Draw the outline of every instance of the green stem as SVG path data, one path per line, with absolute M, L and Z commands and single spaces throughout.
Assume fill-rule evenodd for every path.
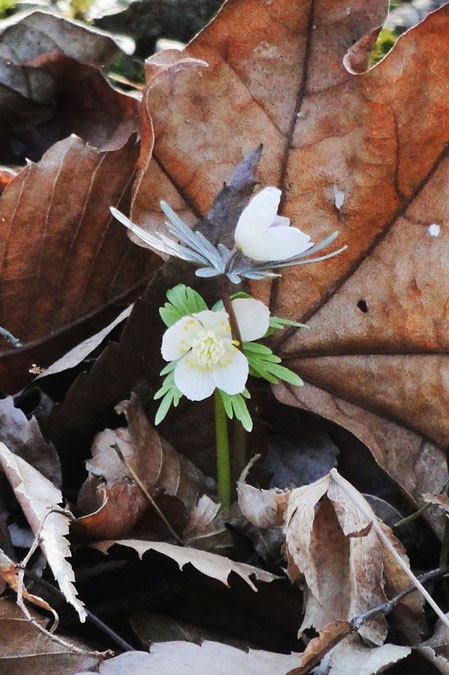
M 215 409 L 215 423 L 216 437 L 217 459 L 218 495 L 222 510 L 230 505 L 231 489 L 231 478 L 227 421 L 226 413 L 220 392 L 217 388 L 214 393 Z

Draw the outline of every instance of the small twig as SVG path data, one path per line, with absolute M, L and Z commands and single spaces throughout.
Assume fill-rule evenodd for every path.
M 87 619 L 91 623 L 104 633 L 120 647 L 125 651 L 134 651 L 134 648 L 121 637 L 98 617 L 85 607 Z M 50 583 L 45 580 L 40 578 L 32 572 L 26 569 L 25 574 L 36 583 L 55 595 L 57 597 L 67 603 L 67 600 L 62 592 Z
M 138 476 L 133 468 L 129 464 L 118 446 L 115 442 L 112 446 L 117 453 L 120 459 L 134 480 L 157 513 L 168 529 L 171 534 L 180 545 L 184 545 L 182 538 L 177 534 L 148 491 L 143 483 Z

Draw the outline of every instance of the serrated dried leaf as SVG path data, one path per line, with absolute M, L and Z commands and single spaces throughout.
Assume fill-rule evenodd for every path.
M 62 494 L 51 482 L 24 460 L 10 452 L 4 444 L 0 442 L 0 463 L 29 524 L 36 536 L 38 532 L 41 542 L 40 546 L 47 560 L 57 582 L 66 599 L 77 611 L 81 621 L 85 621 L 86 615 L 83 603 L 77 597 L 77 592 L 74 585 L 74 575 L 71 564 L 65 559 L 71 555 L 68 542 L 65 538 L 69 531 L 69 520 L 67 515 L 61 512 L 59 505 L 62 501 Z M 49 512 L 53 509 L 59 510 L 59 512 Z
M 247 652 L 218 642 L 204 641 L 201 646 L 190 642 L 178 641 L 153 643 L 150 653 L 142 652 L 128 652 L 103 663 L 99 670 L 100 675 L 124 675 L 132 672 L 137 675 L 149 672 L 156 672 L 160 675 L 171 675 L 175 672 L 180 675 L 208 675 L 212 672 L 216 675 L 236 675 L 243 672 L 249 675 L 284 675 L 286 668 L 291 668 L 297 661 L 297 654 L 288 655 L 258 650 L 251 650 Z M 80 673 L 77 675 L 88 675 L 88 673 Z
M 234 561 L 229 558 L 206 551 L 187 547 L 183 547 L 163 542 L 154 542 L 129 539 L 125 540 L 106 541 L 94 543 L 90 545 L 106 554 L 114 544 L 134 549 L 141 558 L 147 551 L 156 551 L 174 560 L 182 571 L 185 565 L 189 563 L 202 573 L 228 586 L 229 575 L 233 572 L 240 576 L 253 590 L 257 592 L 257 588 L 252 580 L 251 576 L 260 581 L 271 582 L 279 577 L 271 573 L 250 565 Z

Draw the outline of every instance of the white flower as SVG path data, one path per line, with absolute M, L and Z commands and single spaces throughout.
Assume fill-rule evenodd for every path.
M 273 269 L 316 262 L 330 258 L 342 252 L 347 246 L 323 256 L 309 258 L 310 254 L 315 253 L 332 243 L 339 233 L 333 233 L 317 245 L 310 242 L 310 237 L 296 228 L 290 227 L 290 219 L 277 215 L 281 192 L 278 188 L 266 187 L 254 197 L 240 215 L 235 232 L 235 247 L 231 252 L 224 244 L 219 243 L 215 247 L 201 232 L 191 230 L 166 202 L 160 201 L 161 207 L 168 219 L 165 225 L 171 237 L 161 232 L 154 235 L 145 231 L 112 206 L 110 210 L 113 216 L 140 238 L 143 242 L 158 251 L 193 263 L 199 266 L 195 273 L 198 277 L 210 277 L 226 275 L 232 283 L 239 284 L 242 278 L 257 279 L 279 276 Z
M 291 228 L 289 218 L 277 215 L 282 191 L 274 187 L 267 187 L 254 196 L 242 213 L 238 221 L 235 232 L 235 243 L 237 248 L 246 256 L 254 260 L 262 262 L 286 260 L 297 256 L 313 246 L 310 237 L 297 228 Z
M 161 351 L 164 361 L 177 361 L 174 373 L 175 386 L 188 398 L 195 401 L 202 400 L 210 396 L 216 387 L 231 395 L 243 392 L 247 381 L 249 368 L 247 359 L 239 349 L 237 341 L 232 339 L 228 315 L 224 309 L 216 312 L 207 310 L 183 317 L 167 329 L 163 337 Z M 265 335 L 269 324 L 269 310 L 263 303 L 252 298 L 244 299 L 240 298 L 231 301 L 243 342 L 259 339 Z

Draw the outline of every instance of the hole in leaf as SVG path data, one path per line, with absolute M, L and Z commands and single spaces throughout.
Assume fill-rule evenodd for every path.
M 366 313 L 368 312 L 368 308 L 367 304 L 365 300 L 361 299 L 357 304 L 358 308 L 364 313 Z

